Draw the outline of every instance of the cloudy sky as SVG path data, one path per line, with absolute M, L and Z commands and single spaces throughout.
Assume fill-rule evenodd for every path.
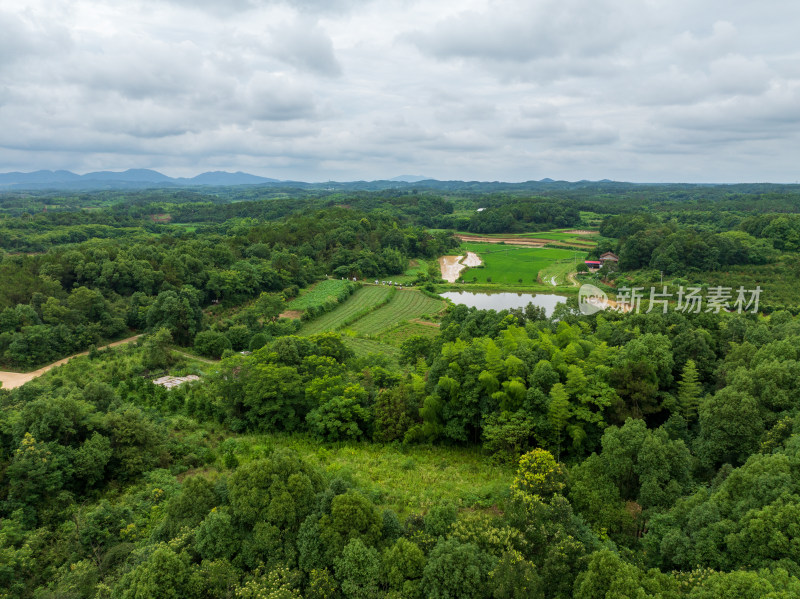
M 153 168 L 174 176 L 190 176 L 206 170 L 240 170 L 276 178 L 314 181 L 388 178 L 406 173 L 438 178 L 518 181 L 543 178 L 710 182 L 766 181 L 793 182 L 800 179 L 800 5 L 796 0 L 359 0 L 93 0 L 0 0 L 0 171 L 66 168 L 80 173 L 102 169 Z

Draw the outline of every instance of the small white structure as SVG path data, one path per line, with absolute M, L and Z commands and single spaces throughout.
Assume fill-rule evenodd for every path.
M 152 380 L 154 384 L 162 386 L 168 389 L 178 386 L 187 382 L 200 380 L 200 377 L 196 375 L 181 376 L 183 377 L 171 376 L 165 376 Z

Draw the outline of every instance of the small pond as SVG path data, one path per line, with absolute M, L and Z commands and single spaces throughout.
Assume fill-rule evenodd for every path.
M 450 291 L 439 294 L 443 297 L 452 301 L 456 304 L 460 304 L 484 310 L 492 309 L 497 311 L 514 308 L 524 308 L 529 303 L 544 308 L 547 316 L 551 316 L 557 304 L 565 302 L 567 298 L 561 295 L 541 293 L 540 294 L 507 292 L 495 292 Z

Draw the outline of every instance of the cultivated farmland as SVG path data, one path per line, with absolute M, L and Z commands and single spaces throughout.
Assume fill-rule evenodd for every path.
M 348 288 L 356 284 L 349 281 L 338 279 L 325 279 L 301 293 L 298 297 L 294 299 L 288 304 L 287 308 L 291 310 L 304 310 L 314 306 L 322 306 L 329 302 L 334 302 L 338 300 L 347 293 Z
M 435 299 L 425 295 L 417 290 L 399 290 L 389 303 L 377 309 L 356 321 L 349 328 L 361 334 L 368 335 L 374 335 L 387 330 L 404 321 L 441 311 L 446 305 L 444 301 Z
M 307 323 L 300 329 L 299 334 L 307 336 L 326 331 L 335 330 L 350 323 L 361 314 L 365 314 L 387 300 L 390 294 L 396 292 L 396 288 L 385 286 L 365 286 L 357 291 L 347 300 L 331 312 L 326 313 Z
M 573 250 L 550 248 L 531 248 L 508 246 L 486 243 L 462 243 L 462 252 L 471 251 L 477 253 L 485 263 L 482 267 L 467 269 L 461 275 L 465 281 L 474 281 L 480 283 L 490 283 L 508 286 L 529 285 L 536 282 L 540 271 L 551 268 L 557 263 L 567 266 L 567 261 L 572 260 L 573 265 L 584 260 L 587 253 Z

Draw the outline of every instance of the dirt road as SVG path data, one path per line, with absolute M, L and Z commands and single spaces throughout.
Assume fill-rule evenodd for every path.
M 0 371 L 0 381 L 3 389 L 13 389 L 22 385 L 44 374 L 50 370 L 67 362 L 71 359 L 78 356 L 88 355 L 88 350 L 62 359 L 43 367 L 33 371 L 25 373 L 21 373 Z M 104 349 L 132 342 L 142 336 L 140 334 L 132 337 L 114 342 L 98 349 Z

